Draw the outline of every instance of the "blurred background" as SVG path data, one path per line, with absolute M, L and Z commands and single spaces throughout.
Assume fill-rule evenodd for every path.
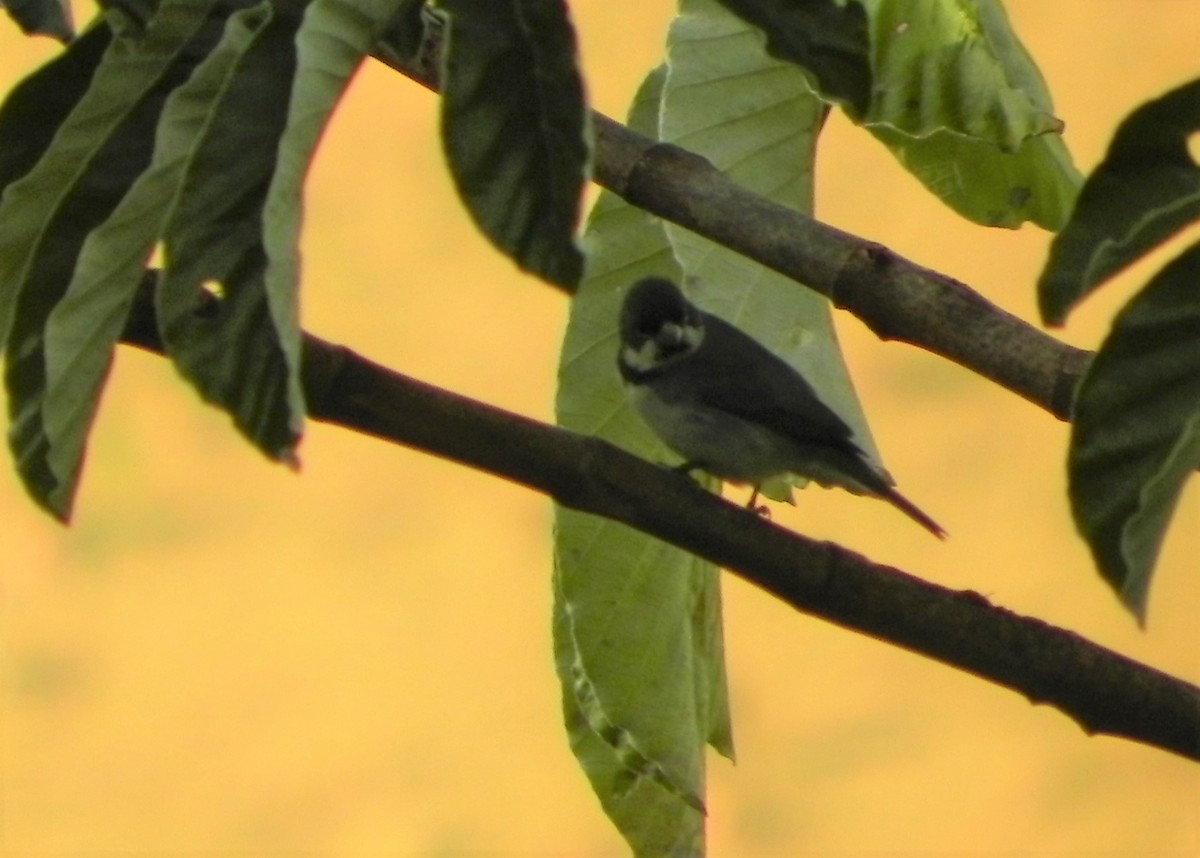
M 299 475 L 262 460 L 159 359 L 122 349 L 97 424 L 74 524 L 64 530 L 27 500 L 6 459 L 0 472 L 1 725 L 0 852 L 5 855 L 279 855 L 626 854 L 566 745 L 550 648 L 550 502 L 537 494 L 446 462 L 318 424 L 309 426 Z M 731 576 L 725 576 L 726 631 L 739 762 L 711 757 L 710 838 L 713 856 L 953 854 L 1200 855 L 1200 769 L 1163 752 L 1107 737 L 1088 738 L 1060 713 L 937 664 L 798 614 Z M 1200 487 L 1194 479 L 1182 500 L 1154 582 L 1147 630 L 1140 631 L 1098 577 L 1071 524 L 1064 496 L 1065 426 L 999 387 L 913 347 L 882 343 L 844 313 L 838 328 L 883 456 L 905 492 L 951 531 L 942 545 L 883 504 L 813 489 L 775 521 L 952 587 L 977 589 L 999 604 L 1068 628 L 1176 675 L 1200 681 L 1196 574 Z M 363 69 L 330 127 L 311 177 L 306 214 L 303 310 L 306 328 L 413 376 L 542 420 L 551 420 L 556 357 L 568 304 L 559 292 L 519 273 L 475 233 L 448 184 L 437 144 L 435 96 L 373 62 Z M 1138 104 L 1197 75 L 1200 16 L 1191 0 L 1009 0 L 1013 23 L 1047 76 L 1079 167 L 1094 167 L 1117 123 Z M 835 119 L 822 143 L 817 215 L 963 280 L 1009 311 L 1036 321 L 1033 286 L 1050 238 L 1040 230 L 988 231 L 965 224 L 931 198 L 866 135 Z M 658 60 L 671 2 L 573 0 L 592 105 L 620 117 L 641 77 Z M 1083 306 L 1061 337 L 1093 348 L 1115 308 L 1158 266 L 1143 264 Z M 25 39 L 6 21 L 0 53 L 0 91 L 58 51 L 48 39 Z

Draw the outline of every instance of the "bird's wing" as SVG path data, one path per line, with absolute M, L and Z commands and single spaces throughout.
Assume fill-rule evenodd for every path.
M 830 446 L 862 456 L 863 452 L 852 440 L 853 430 L 821 400 L 808 382 L 788 364 L 745 333 L 717 317 L 706 314 L 704 339 L 700 347 L 705 358 L 693 365 L 705 365 L 709 377 L 698 388 L 702 393 L 698 398 L 706 405 L 724 410 L 750 421 L 764 425 L 803 444 Z M 757 352 L 759 359 L 748 362 L 746 355 Z

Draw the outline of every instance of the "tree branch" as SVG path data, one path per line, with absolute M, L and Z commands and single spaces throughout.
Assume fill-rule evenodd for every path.
M 916 652 L 1059 708 L 1087 732 L 1120 736 L 1200 761 L 1200 688 L 1109 650 L 1072 633 L 994 605 L 977 593 L 940 587 L 827 542 L 818 542 L 781 528 L 698 487 L 692 480 L 633 456 L 600 439 L 579 435 L 436 388 L 382 367 L 344 348 L 305 334 L 303 349 L 303 382 L 311 417 L 464 464 L 540 491 L 566 506 L 622 522 L 725 567 L 801 611 Z M 154 320 L 153 274 L 147 276 L 125 331 L 124 342 L 161 354 L 164 349 Z
M 916 264 L 881 245 L 846 233 L 746 190 L 716 169 L 708 160 L 675 145 L 654 141 L 599 113 L 593 111 L 595 181 L 632 204 L 738 252 L 830 298 L 837 307 L 850 311 L 880 338 L 903 341 L 943 356 L 1018 394 L 1062 420 L 1069 419 L 1074 390 L 1092 354 L 1063 343 L 995 305 L 959 281 Z M 437 66 L 428 52 L 419 62 L 407 63 L 384 51 L 375 53 L 378 60 L 434 91 L 438 89 L 431 70 Z

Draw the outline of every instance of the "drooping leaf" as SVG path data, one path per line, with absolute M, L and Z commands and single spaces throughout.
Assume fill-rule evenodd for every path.
M 231 14 L 220 41 L 186 81 L 171 93 L 159 119 L 153 158 L 107 219 L 92 231 L 82 246 L 70 285 L 49 316 L 46 327 L 45 380 L 47 408 L 42 422 L 56 471 L 70 472 L 80 467 L 75 457 L 82 450 L 116 344 L 122 331 L 133 299 L 156 241 L 163 235 L 188 176 L 204 161 L 200 153 L 211 143 L 210 132 L 221 127 L 222 109 L 228 105 L 230 93 L 246 85 L 247 57 L 262 56 L 262 43 L 270 38 L 272 16 L 269 4 Z M 222 188 L 222 179 L 251 152 L 239 148 L 205 177 L 209 187 Z M 283 32 L 275 39 L 288 52 L 293 33 Z M 254 377 L 265 361 L 254 361 L 252 373 L 241 368 L 241 375 Z M 267 55 L 278 75 L 287 64 Z M 254 111 L 255 121 L 266 121 L 265 110 Z M 261 79 L 251 83 L 262 88 Z
M 5 8 L 10 16 L 27 35 L 46 35 L 68 44 L 74 36 L 73 20 L 69 0 L 4 0 L 0 5 Z
M 299 242 L 302 223 L 304 182 L 322 134 L 351 79 L 399 8 L 399 0 L 314 0 L 304 8 L 303 22 L 296 38 L 297 63 L 286 125 L 279 141 L 278 158 L 267 193 L 264 211 L 263 236 L 267 262 L 265 277 L 266 308 L 288 370 L 286 392 L 293 432 L 298 432 L 305 412 L 301 378 L 301 335 L 298 293 L 300 278 Z
M 178 96 L 176 145 L 161 143 L 169 169 L 178 171 L 178 192 L 162 232 L 164 263 L 155 303 L 167 353 L 204 399 L 229 412 L 239 430 L 270 458 L 291 461 L 302 426 L 303 400 L 292 395 L 293 380 L 283 341 L 299 333 L 278 330 L 271 320 L 265 286 L 267 260 L 263 235 L 263 212 L 292 98 L 296 38 L 301 19 L 297 9 L 263 3 L 231 19 L 226 37 L 212 59 Z
M 1077 392 L 1069 457 L 1069 493 L 1076 524 L 1090 546 L 1099 569 L 1126 606 L 1144 623 L 1151 575 L 1165 532 L 1185 480 L 1200 466 L 1200 244 L 1196 244 L 1164 268 L 1115 318 L 1112 330 L 1092 362 Z
M 90 230 L 107 219 L 130 185 L 149 163 L 158 116 L 168 94 L 188 77 L 198 58 L 203 57 L 219 37 L 222 19 L 212 17 L 208 6 L 191 0 L 165 3 L 140 38 L 118 39 L 103 57 L 89 89 L 59 128 L 48 151 L 29 172 L 8 187 L 0 204 L 0 326 L 7 325 L 5 376 L 11 420 L 9 438 L 21 477 L 36 500 L 61 519 L 69 516 L 83 456 L 82 437 L 76 449 L 53 449 L 43 421 L 86 423 L 94 403 L 46 400 L 46 323 L 68 286 L 82 244 Z M 79 409 L 81 416 L 47 413 L 61 409 Z
M 1041 315 L 1048 324 L 1061 324 L 1072 307 L 1103 282 L 1200 217 L 1200 169 L 1188 151 L 1188 138 L 1200 131 L 1200 80 L 1193 81 L 1137 108 L 1121 123 L 1103 161 L 1086 181 L 1069 222 L 1052 244 L 1050 256 L 1038 285 Z
M 47 150 L 55 133 L 83 95 L 90 83 L 95 70 L 111 40 L 111 31 L 102 18 L 75 40 L 57 57 L 28 76 L 14 87 L 0 108 L 0 193 L 12 182 L 26 174 Z M 0 336 L 5 327 L 0 323 Z
M 804 2 L 781 2 L 777 0 L 719 0 L 729 9 L 764 32 L 772 56 L 800 65 L 814 75 L 820 92 L 844 105 L 851 116 L 862 118 L 871 104 L 872 76 L 866 13 L 860 2 L 838 2 L 834 0 L 808 0 Z
M 558 507 L 555 514 L 555 569 L 554 646 L 570 743 L 604 808 L 637 856 L 690 855 L 703 853 L 704 744 L 710 742 L 726 753 L 731 752 L 717 572 L 711 565 L 614 522 Z M 678 280 L 680 273 L 659 220 L 605 191 L 592 209 L 583 238 L 588 251 L 588 271 L 574 299 L 561 357 L 556 409 L 561 426 L 599 435 L 656 460 L 666 453 L 629 407 L 616 372 L 616 319 L 621 298 L 631 281 L 654 274 Z M 630 126 L 654 135 L 664 69 L 658 69 L 643 84 L 630 115 Z
M 563 287 L 573 290 L 582 272 L 582 257 L 574 239 L 580 200 L 587 173 L 586 112 L 582 84 L 575 60 L 575 37 L 563 0 L 437 0 L 436 9 L 445 16 L 447 36 L 442 49 L 442 140 L 455 186 L 477 225 L 491 241 L 522 268 Z

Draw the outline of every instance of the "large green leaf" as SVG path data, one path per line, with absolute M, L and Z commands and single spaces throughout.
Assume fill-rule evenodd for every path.
M 1112 276 L 1200 217 L 1200 170 L 1188 149 L 1189 139 L 1200 130 L 1200 80 L 1193 81 L 1137 108 L 1121 123 L 1103 161 L 1087 179 L 1069 222 L 1052 244 L 1050 256 L 1038 285 L 1041 313 L 1047 324 L 1061 324 L 1071 307 Z
M 454 182 L 471 215 L 485 235 L 523 269 L 572 290 L 582 272 L 582 257 L 573 237 L 587 171 L 586 115 L 582 84 L 576 64 L 574 33 L 563 0 L 437 0 L 436 9 L 448 22 L 442 52 L 442 140 Z
M 909 137 L 919 138 L 944 129 L 991 144 L 1011 153 L 1018 150 L 1028 138 L 1061 130 L 1062 123 L 1054 117 L 1047 88 L 1011 28 L 997 0 L 870 0 L 874 68 L 879 79 L 868 123 L 888 126 Z
M 865 0 L 871 23 L 875 96 L 864 123 L 928 189 L 962 215 L 985 225 L 1015 227 L 1027 220 L 1052 230 L 1065 223 L 1081 181 L 1061 140 L 1062 122 L 1056 118 L 1043 78 L 1012 30 L 999 0 Z
M 167 0 L 144 33 L 118 39 L 106 53 L 89 88 L 60 127 L 47 152 L 28 173 L 8 187 L 0 204 L 0 326 L 10 325 L 6 345 L 6 381 L 11 419 L 9 438 L 21 476 L 36 500 L 62 519 L 69 516 L 83 454 L 83 437 L 75 435 L 70 448 L 54 447 L 46 424 L 88 423 L 95 401 L 47 400 L 47 321 L 68 288 L 82 243 L 90 231 L 108 218 L 128 188 L 149 163 L 157 120 L 167 95 L 189 75 L 197 58 L 205 55 L 219 36 L 221 19 L 211 17 L 209 7 L 194 0 Z
M 638 856 L 689 855 L 703 852 L 704 745 L 709 741 L 727 754 L 731 749 L 724 673 L 717 571 L 709 564 L 619 524 L 558 507 L 555 526 L 555 656 L 563 692 L 565 718 L 571 744 L 605 810 Z M 573 301 L 561 357 L 556 410 L 561 426 L 601 436 L 655 460 L 666 453 L 629 407 L 616 371 L 616 321 L 620 300 L 629 284 L 643 275 L 681 276 L 660 221 L 605 191 L 591 211 L 584 239 L 588 254 L 588 271 Z M 664 69 L 658 69 L 643 84 L 629 117 L 632 128 L 655 135 Z
M 1151 575 L 1168 522 L 1186 478 L 1200 465 L 1200 287 L 1200 247 L 1199 243 L 1170 263 L 1120 312 L 1079 387 L 1075 405 L 1069 461 L 1069 492 L 1076 523 L 1093 551 L 1099 570 L 1131 611 L 1144 622 Z
M 779 0 L 721 0 L 731 9 L 764 29 L 770 51 L 809 70 L 822 97 L 842 103 L 852 120 L 869 128 L 928 189 L 962 215 L 982 224 L 1015 227 L 1028 220 L 1054 230 L 1065 222 L 1081 181 L 1060 138 L 1062 123 L 1054 117 L 1048 91 L 1038 69 L 1013 32 L 999 0 L 848 0 L 844 3 Z M 869 85 L 868 98 L 856 94 Z

